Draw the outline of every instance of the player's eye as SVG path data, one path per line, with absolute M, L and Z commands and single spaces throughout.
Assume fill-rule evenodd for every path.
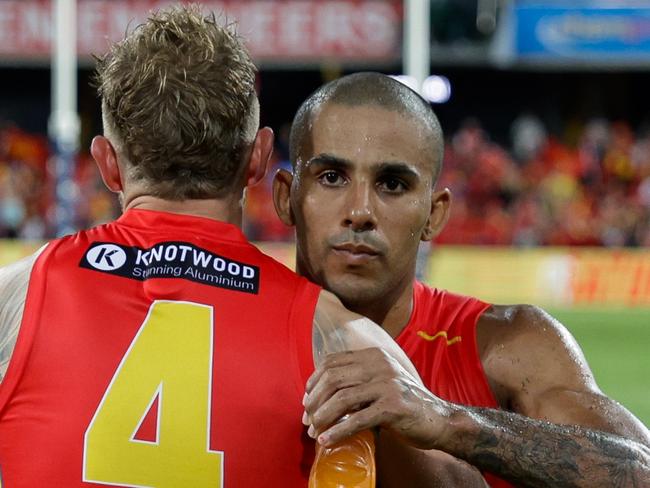
M 407 190 L 407 185 L 401 179 L 394 177 L 383 177 L 378 183 L 378 187 L 383 191 L 390 193 L 399 193 L 403 192 Z
M 339 186 L 345 183 L 343 176 L 337 172 L 332 170 L 328 170 L 323 172 L 319 175 L 318 180 L 323 184 L 327 186 Z

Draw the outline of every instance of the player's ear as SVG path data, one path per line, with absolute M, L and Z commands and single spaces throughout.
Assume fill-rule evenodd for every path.
M 446 224 L 449 218 L 449 212 L 451 200 L 451 193 L 449 189 L 446 188 L 436 192 L 432 192 L 431 201 L 431 210 L 425 227 L 422 233 L 421 240 L 424 241 L 429 241 L 436 237 L 442 230 Z
M 274 135 L 272 129 L 268 127 L 263 127 L 258 131 L 252 146 L 251 150 L 246 178 L 246 186 L 253 186 L 263 180 L 268 170 L 269 164 L 273 151 Z
M 93 138 L 91 145 L 91 153 L 99 169 L 103 182 L 108 189 L 113 192 L 118 193 L 123 191 L 123 185 L 121 171 L 118 161 L 117 154 L 111 142 L 104 136 L 99 135 Z
M 277 215 L 284 224 L 288 226 L 293 226 L 294 222 L 293 213 L 291 209 L 290 197 L 291 193 L 291 188 L 293 180 L 293 174 L 284 169 L 279 169 L 274 176 L 273 185 L 273 200 Z

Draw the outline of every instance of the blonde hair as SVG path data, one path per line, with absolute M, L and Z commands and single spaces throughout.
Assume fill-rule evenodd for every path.
M 240 178 L 244 161 L 259 126 L 259 108 L 254 90 L 255 68 L 245 47 L 231 25 L 219 25 L 213 13 L 205 17 L 198 6 L 182 6 L 161 11 L 152 15 L 123 40 L 113 45 L 107 54 L 97 59 L 96 82 L 101 99 L 105 133 L 125 161 L 130 178 L 144 183 L 152 195 L 171 200 L 219 197 L 233 190 Z

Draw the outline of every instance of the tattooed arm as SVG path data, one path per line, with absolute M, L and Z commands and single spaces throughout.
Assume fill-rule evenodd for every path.
M 4 378 L 16 341 L 22 318 L 31 270 L 36 259 L 44 247 L 36 253 L 6 267 L 0 269 L 0 381 Z
M 346 310 L 335 296 L 324 290 L 320 296 L 314 319 L 313 337 L 314 361 L 318 367 L 308 384 L 308 389 L 316 382 L 321 372 L 327 371 L 324 376 L 331 383 L 341 387 L 363 384 L 371 378 L 380 378 L 390 381 L 395 371 L 399 371 L 401 375 L 413 384 L 423 388 L 419 375 L 404 352 L 383 329 L 368 319 Z M 459 486 L 465 488 L 484 488 L 488 486 L 478 470 L 467 463 L 441 451 L 422 451 L 405 446 L 389 432 L 382 432 L 377 441 L 378 482 L 385 487 L 404 487 L 416 488 L 423 485 L 429 488 Z M 382 463 L 382 458 L 391 458 L 391 463 Z M 302 420 L 309 426 L 310 420 L 306 417 Z M 361 357 L 362 361 L 347 361 Z
M 528 306 L 493 307 L 481 317 L 477 329 L 478 341 L 484 349 L 481 355 L 483 364 L 494 391 L 499 392 L 502 407 L 520 415 L 488 410 L 467 413 L 483 419 L 488 429 L 482 429 L 472 454 L 480 454 L 485 469 L 500 473 L 520 484 L 531 486 L 650 486 L 650 434 L 644 425 L 620 404 L 605 395 L 599 388 L 579 346 L 563 325 L 539 308 Z M 495 467 L 494 453 L 502 449 L 503 462 Z M 471 419 L 461 425 L 468 426 L 473 423 Z
M 438 449 L 465 460 L 482 470 L 491 472 L 520 486 L 543 487 L 650 487 L 650 435 L 644 425 L 622 406 L 604 395 L 598 388 L 578 346 L 563 326 L 539 309 L 522 306 L 518 307 L 494 307 L 480 319 L 477 330 L 481 358 L 492 387 L 502 406 L 512 412 L 461 406 L 442 401 L 396 370 L 391 380 L 380 385 L 372 380 L 358 386 L 338 388 L 326 380 L 310 383 L 306 409 L 312 413 L 314 431 L 319 431 L 346 413 L 353 412 L 346 420 L 321 433 L 319 440 L 327 445 L 354 431 L 379 425 L 390 429 L 413 445 L 424 449 Z
M 618 436 L 578 426 L 567 426 L 531 419 L 520 415 L 502 411 L 471 408 L 450 415 L 450 423 L 458 424 L 454 430 L 455 438 L 447 441 L 445 448 L 484 470 L 493 472 L 521 486 L 540 487 L 650 487 L 650 450 L 641 443 Z
M 333 353 L 355 351 L 364 349 L 373 348 L 386 359 L 386 362 L 399 364 L 401 370 L 414 382 L 421 384 L 421 380 L 415 368 L 404 352 L 382 328 L 369 319 L 346 309 L 335 295 L 323 289 L 320 294 L 314 316 L 313 327 L 314 360 L 317 365 L 323 363 L 330 363 L 327 355 Z

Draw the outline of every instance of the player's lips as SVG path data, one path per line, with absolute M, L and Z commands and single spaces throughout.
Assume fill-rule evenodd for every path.
M 332 248 L 335 254 L 350 262 L 357 263 L 375 258 L 379 255 L 378 251 L 372 247 L 362 244 L 345 243 L 333 246 Z

